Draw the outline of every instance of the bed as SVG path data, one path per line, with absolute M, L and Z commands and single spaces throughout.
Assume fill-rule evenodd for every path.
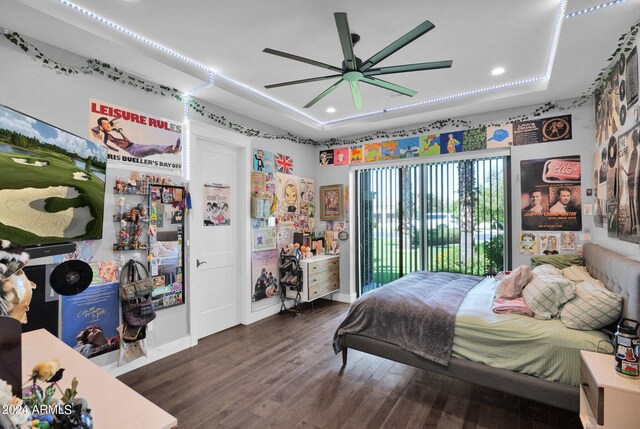
M 465 351 L 473 348 L 473 332 L 457 328 L 461 319 L 464 322 L 466 309 L 473 305 L 473 301 L 486 299 L 486 294 L 493 290 L 487 280 L 482 280 L 468 292 L 456 316 L 456 332 L 451 357 L 447 365 L 440 364 L 409 351 L 407 346 L 401 347 L 390 342 L 369 337 L 365 332 L 355 333 L 339 328 L 336 332 L 334 347 L 337 352 L 342 351 L 343 367 L 347 364 L 348 349 L 357 350 L 412 366 L 499 390 L 504 392 L 575 412 L 579 411 L 579 388 L 575 375 L 565 376 L 553 374 L 555 368 L 550 368 L 550 372 L 536 376 L 505 369 L 495 368 L 485 363 L 474 361 L 464 357 Z M 601 281 L 610 290 L 623 296 L 623 317 L 640 320 L 640 263 L 597 245 L 589 243 L 584 245 L 583 254 L 586 267 L 591 276 Z M 576 347 L 609 353 L 611 346 L 600 341 L 606 337 L 602 334 L 591 336 L 583 331 L 569 330 L 565 328 L 567 341 L 573 343 L 572 347 Z M 579 351 L 563 350 L 555 345 L 544 344 L 543 338 L 536 347 L 546 347 L 544 354 L 553 355 L 552 359 L 567 361 L 570 374 L 576 374 L 579 369 Z M 542 367 L 554 367 L 546 362 L 529 372 L 534 373 Z M 472 358 L 491 362 L 491 359 L 474 356 Z M 539 322 L 544 323 L 552 322 L 561 325 L 559 320 Z M 523 365 L 537 364 L 534 362 L 524 362 Z M 522 351 L 516 347 L 515 351 Z M 479 336 L 478 343 L 482 340 Z

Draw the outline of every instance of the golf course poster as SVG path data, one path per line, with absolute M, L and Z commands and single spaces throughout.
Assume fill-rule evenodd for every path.
M 78 240 L 98 239 L 102 237 L 106 164 L 107 153 L 103 147 L 15 110 L 0 105 L 0 168 L 3 173 L 3 179 L 0 183 L 0 237 L 22 245 L 30 245 Z

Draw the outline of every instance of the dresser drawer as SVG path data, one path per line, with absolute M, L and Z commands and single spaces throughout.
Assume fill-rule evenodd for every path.
M 314 273 L 310 273 L 308 277 L 308 283 L 309 287 L 320 284 L 334 281 L 339 279 L 339 271 L 331 269 L 332 270 L 323 271 Z
M 310 276 L 316 273 L 331 270 L 339 270 L 339 258 L 330 258 L 332 259 L 325 260 L 309 263 L 308 268 L 308 275 Z
M 309 287 L 308 292 L 309 293 L 308 300 L 311 301 L 326 295 L 330 293 L 335 292 L 339 290 L 339 280 L 335 280 L 330 282 L 317 285 Z
M 604 389 L 598 386 L 583 359 L 581 355 L 580 376 L 580 387 L 587 399 L 588 404 L 599 425 L 604 425 Z

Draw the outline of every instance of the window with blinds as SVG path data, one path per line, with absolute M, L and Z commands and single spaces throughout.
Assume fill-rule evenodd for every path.
M 503 269 L 506 261 L 505 239 L 507 213 L 508 157 L 492 157 L 420 164 L 384 167 L 358 170 L 356 176 L 357 194 L 356 215 L 358 262 L 358 288 L 360 295 L 416 270 L 445 271 L 482 275 L 493 274 Z

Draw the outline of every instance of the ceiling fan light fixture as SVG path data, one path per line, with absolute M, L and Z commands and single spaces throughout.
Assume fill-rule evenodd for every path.
M 496 67 L 491 71 L 491 75 L 494 76 L 498 76 L 504 74 L 506 70 L 504 67 Z

